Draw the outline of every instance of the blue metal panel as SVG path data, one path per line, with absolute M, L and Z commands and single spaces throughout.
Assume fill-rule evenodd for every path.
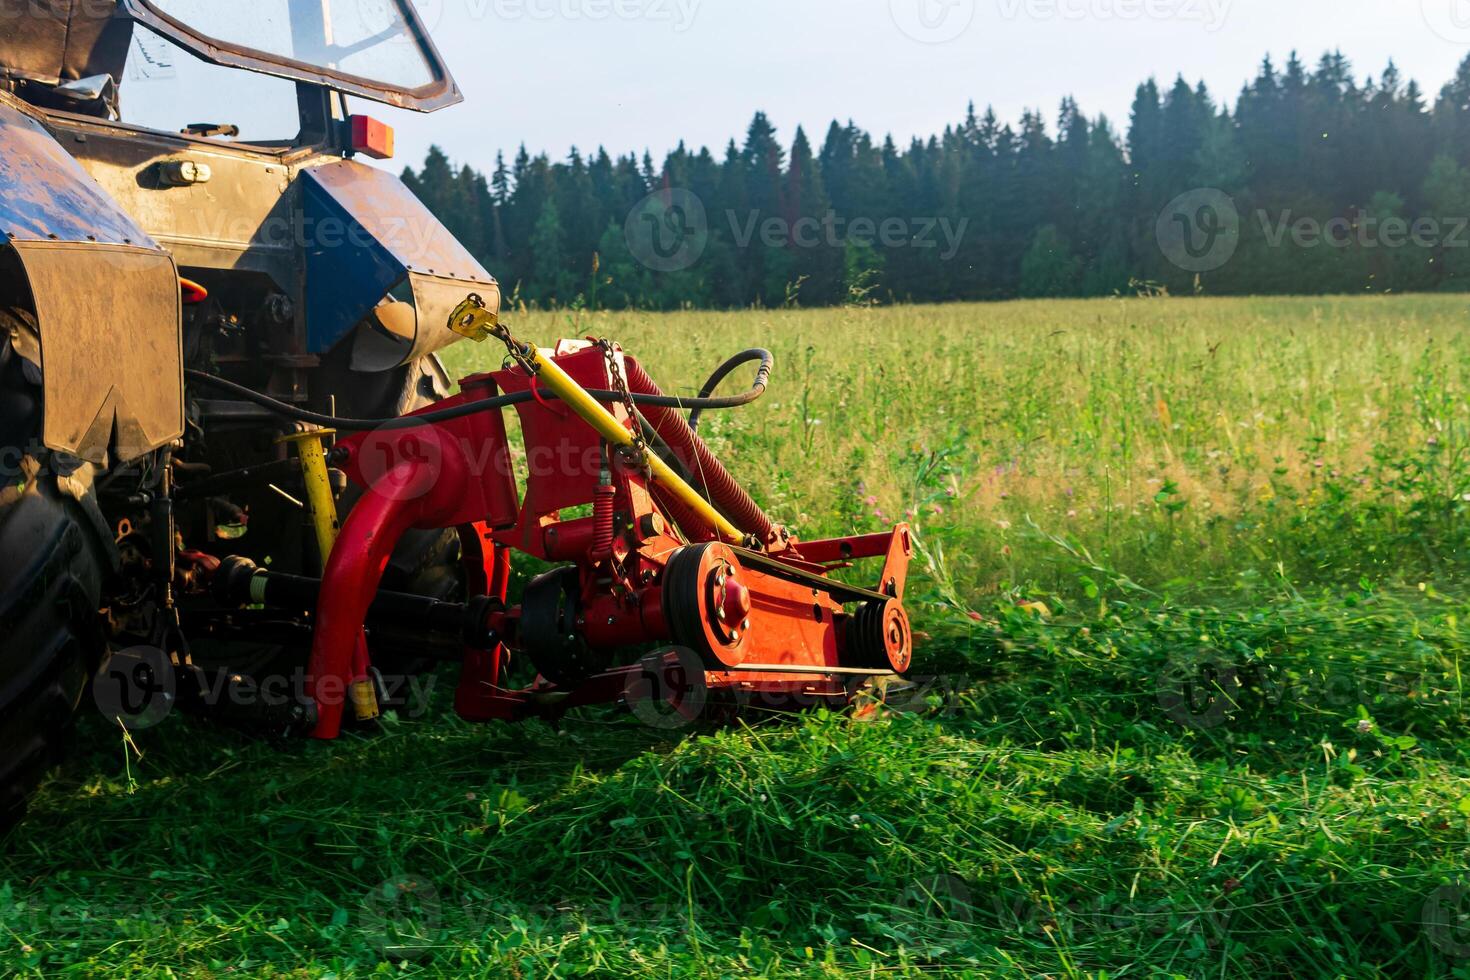
M 306 171 L 303 175 L 302 212 L 306 257 L 306 302 L 308 351 L 321 354 L 335 345 L 399 284 L 409 278 L 427 277 L 464 284 L 467 289 L 494 285 L 494 279 L 397 177 L 384 171 L 349 160 Z
M 7 102 L 0 100 L 0 234 L 17 241 L 95 242 L 118 245 L 130 245 L 159 250 L 159 246 L 119 208 L 94 180 L 34 118 Z

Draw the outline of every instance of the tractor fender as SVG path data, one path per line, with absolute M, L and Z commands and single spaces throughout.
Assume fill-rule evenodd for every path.
M 352 366 L 359 371 L 385 371 L 434 352 L 462 338 L 447 327 L 450 314 L 471 292 L 480 293 L 488 309 L 499 310 L 500 290 L 494 278 L 397 176 L 349 159 L 303 170 L 301 202 L 305 248 L 305 291 L 308 351 L 323 354 L 352 334 Z
M 184 426 L 182 367 L 181 302 L 176 264 L 99 186 L 28 110 L 12 99 L 0 95 L 0 246 L 12 251 L 36 318 L 39 350 L 23 337 L 16 350 L 40 361 L 44 402 L 42 441 L 49 449 L 69 453 L 100 466 L 132 460 L 181 437 Z

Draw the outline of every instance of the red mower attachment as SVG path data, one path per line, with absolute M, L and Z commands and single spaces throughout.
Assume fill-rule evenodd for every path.
M 465 379 L 457 397 L 418 414 L 433 417 L 357 435 L 337 445 L 332 458 L 366 492 L 342 524 L 321 583 L 307 687 L 317 709 L 314 736 L 329 739 L 339 734 L 345 696 L 364 675 L 364 628 L 372 611 L 410 598 L 379 596 L 379 583 L 397 541 L 410 529 L 458 528 L 469 574 L 464 670 L 456 698 L 456 712 L 470 720 L 511 720 L 659 692 L 670 703 L 721 691 L 756 702 L 845 701 L 871 679 L 909 670 L 913 638 L 902 600 L 912 549 L 910 529 L 902 524 L 887 533 L 802 543 L 767 517 L 633 358 L 608 341 L 563 341 L 552 351 L 517 342 L 475 296 L 454 313 L 453 329 L 479 340 L 494 336 L 508 345 L 511 367 Z M 558 566 L 529 582 L 519 607 L 505 606 L 511 549 Z M 885 559 L 874 589 L 837 581 L 830 574 L 866 557 Z M 509 655 L 528 656 L 539 674 L 532 687 L 512 691 L 503 683 Z M 500 409 L 512 395 L 524 439 L 524 456 L 514 459 Z

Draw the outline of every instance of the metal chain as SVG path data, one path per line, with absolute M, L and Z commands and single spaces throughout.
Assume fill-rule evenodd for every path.
M 538 368 L 527 352 L 530 347 L 516 339 L 512 334 L 508 324 L 495 313 L 490 311 L 480 295 L 472 293 L 451 316 L 450 325 L 455 331 L 478 340 L 493 336 L 501 340 L 507 348 L 510 360 L 515 362 L 530 376 L 534 377 L 538 372 Z
M 598 341 L 598 346 L 602 348 L 613 388 L 619 395 L 626 412 L 633 425 L 632 435 L 633 441 L 631 445 L 618 447 L 618 452 L 641 467 L 645 465 L 647 446 L 644 439 L 639 415 L 616 354 L 613 342 L 606 337 Z

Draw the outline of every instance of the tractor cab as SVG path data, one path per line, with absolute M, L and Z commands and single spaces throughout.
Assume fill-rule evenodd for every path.
M 461 101 L 461 96 L 412 4 L 403 0 L 365 0 L 353 4 L 320 0 L 261 0 L 249 3 L 220 3 L 201 0 L 58 0 L 40 5 L 29 0 L 0 0 L 0 13 L 8 27 L 0 39 L 0 85 L 38 108 L 117 118 L 124 83 L 158 78 L 178 69 L 171 50 L 179 49 L 208 64 L 245 70 L 418 111 L 432 111 Z
M 494 278 L 392 172 L 367 162 L 393 156 L 391 128 L 349 107 L 349 97 L 426 113 L 457 103 L 462 97 L 409 0 L 47 0 L 0 0 L 0 187 L 0 278 L 33 295 L 43 369 L 49 404 L 45 445 L 97 462 L 149 452 L 182 432 L 185 401 L 181 387 L 158 388 L 153 378 L 183 375 L 183 348 L 214 345 L 212 356 L 239 363 L 242 380 L 307 399 L 329 397 L 318 368 L 329 363 L 360 373 L 398 372 L 460 338 L 445 326 L 449 312 L 471 291 L 499 302 Z M 141 355 L 102 364 L 72 337 L 99 302 L 143 338 Z M 50 280 L 99 282 L 106 296 L 49 287 Z M 200 286 L 199 303 L 180 309 L 178 277 Z M 151 277 L 111 275 L 119 260 L 152 267 Z

